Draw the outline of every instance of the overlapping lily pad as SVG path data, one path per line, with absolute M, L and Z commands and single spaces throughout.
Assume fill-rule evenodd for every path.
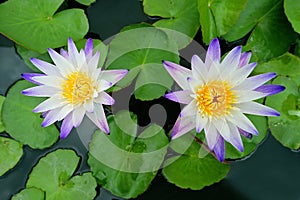
M 4 125 L 2 121 L 2 109 L 3 103 L 5 99 L 5 97 L 1 95 L 0 96 L 0 133 L 4 131 L 5 129 Z
M 26 144 L 33 148 L 38 148 L 40 149 L 48 147 L 55 143 L 58 139 L 59 133 L 56 127 L 52 125 L 46 128 L 42 128 L 41 124 L 43 120 L 40 116 L 40 114 L 34 113 L 32 111 L 36 106 L 44 100 L 43 98 L 29 97 L 21 94 L 22 90 L 35 86 L 35 85 L 23 80 L 17 82 L 12 86 L 8 92 L 7 96 L 3 105 L 2 115 L 5 128 L 6 132 L 10 134 L 14 138 L 21 142 L 21 143 Z
M 300 9 L 300 1 L 288 0 L 284 0 L 284 7 L 285 13 L 288 19 L 291 23 L 295 31 L 300 34 L 300 15 L 299 11 Z
M 75 0 L 78 2 L 84 5 L 89 6 L 97 0 Z
M 226 34 L 229 30 L 235 23 L 238 19 L 241 12 L 244 8 L 246 4 L 247 0 L 224 0 L 220 1 L 216 0 L 199 0 L 198 5 L 200 16 L 200 21 L 202 33 L 203 40 L 207 45 L 214 38 Z
M 137 196 L 145 191 L 155 176 L 165 156 L 168 144 L 168 140 L 162 128 L 155 124 L 151 125 L 140 134 L 137 133 L 136 117 L 132 116 L 135 120 L 131 119 L 128 111 L 121 111 L 114 116 L 109 116 L 108 121 L 111 132 L 110 136 L 100 131 L 95 131 L 90 147 L 89 158 L 88 162 L 94 175 L 101 186 L 107 189 L 115 195 L 125 198 L 132 198 Z
M 92 200 L 96 195 L 96 182 L 91 173 L 84 173 L 81 175 L 72 176 L 76 169 L 79 163 L 80 159 L 73 150 L 65 150 L 59 149 L 55 151 L 48 154 L 44 157 L 40 159 L 38 163 L 33 169 L 26 184 L 27 188 L 33 187 L 38 188 L 45 192 L 45 196 L 47 200 L 68 199 L 77 199 Z
M 134 93 L 136 98 L 142 100 L 150 100 L 158 98 L 165 94 L 166 90 L 170 88 L 173 83 L 172 79 L 168 73 L 164 68 L 162 64 L 162 60 L 167 60 L 179 63 L 179 58 L 177 48 L 175 43 L 168 36 L 165 32 L 153 27 L 149 27 L 149 25 L 142 24 L 138 26 L 127 27 L 124 31 L 118 34 L 112 41 L 109 46 L 109 51 L 106 65 L 108 69 L 130 69 L 129 73 L 118 84 L 119 87 L 127 87 L 135 78 L 135 89 Z
M 23 153 L 22 146 L 23 145 L 18 142 L 13 140 L 5 137 L 0 137 L 0 176 L 1 176 L 16 165 L 19 161 Z
M 245 9 L 241 13 L 239 20 L 237 22 L 227 34 L 223 36 L 226 40 L 230 41 L 234 41 L 240 39 L 246 35 L 251 32 L 246 45 L 245 50 L 251 50 L 254 56 L 254 60 L 258 60 L 265 61 L 270 59 L 281 55 L 286 52 L 294 41 L 296 36 L 290 24 L 286 18 L 283 9 L 283 0 L 252 0 L 247 3 Z
M 197 0 L 181 1 L 183 0 L 144 0 L 143 3 L 144 8 L 144 12 L 149 15 L 157 17 L 158 16 L 162 18 L 153 24 L 156 28 L 157 27 L 174 30 L 183 33 L 183 35 L 170 31 L 166 31 L 172 39 L 177 42 L 179 49 L 185 47 L 196 34 L 200 26 L 199 21 L 199 14 L 197 8 Z
M 59 8 L 64 1 L 62 0 L 41 1 L 31 0 L 11 0 L 0 4 L 0 32 L 12 40 L 16 43 L 29 49 L 41 53 L 45 53 L 49 47 L 54 48 L 64 46 L 67 42 L 67 38 L 71 36 L 73 40 L 81 39 L 88 32 L 88 22 L 83 10 L 79 9 L 74 9 L 64 10 L 56 13 Z
M 13 196 L 11 200 L 44 200 L 45 198 L 45 194 L 42 190 L 35 188 L 26 188 L 24 189 L 17 194 Z
M 195 190 L 199 190 L 206 186 L 212 185 L 214 183 L 218 182 L 224 178 L 229 171 L 229 165 L 224 163 L 219 162 L 215 157 L 193 139 L 194 134 L 187 134 L 183 136 L 172 141 L 170 147 L 175 151 L 181 154 L 181 155 L 170 158 L 166 160 L 164 164 L 163 173 L 169 182 L 170 182 L 181 188 L 189 188 Z M 190 146 L 187 148 L 185 147 Z

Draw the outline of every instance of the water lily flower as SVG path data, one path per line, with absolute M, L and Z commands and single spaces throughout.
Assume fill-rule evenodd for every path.
M 248 77 L 255 67 L 257 63 L 249 63 L 251 55 L 250 51 L 242 53 L 240 45 L 231 50 L 221 62 L 220 59 L 220 47 L 218 39 L 213 39 L 210 43 L 204 63 L 197 55 L 193 56 L 191 62 L 191 70 L 171 62 L 167 61 L 163 61 L 163 65 L 172 77 L 182 89 L 182 90 L 169 93 L 164 96 L 167 98 L 178 103 L 187 104 L 182 110 L 172 130 L 171 137 L 175 139 L 195 128 L 198 133 L 204 130 L 206 142 L 209 149 L 214 152 L 219 161 L 224 161 L 225 155 L 225 149 L 224 140 L 230 143 L 242 153 L 244 149 L 240 134 L 248 137 L 252 135 L 258 135 L 258 131 L 250 120 L 243 114 L 250 114 L 264 116 L 280 116 L 279 112 L 267 106 L 254 102 L 254 100 L 278 93 L 285 89 L 282 85 L 263 84 L 276 76 L 276 73 L 269 73 Z
M 110 132 L 103 108 L 102 104 L 107 105 L 114 105 L 114 99 L 104 91 L 111 87 L 127 74 L 128 70 L 101 70 L 98 65 L 100 54 L 99 50 L 93 55 L 93 44 L 92 39 L 88 39 L 86 43 L 85 48 L 78 51 L 72 39 L 68 39 L 68 51 L 61 49 L 60 54 L 50 48 L 47 50 L 55 65 L 35 58 L 31 58 L 31 62 L 44 74 L 36 73 L 28 73 L 22 74 L 23 78 L 31 82 L 40 85 L 22 91 L 23 95 L 41 97 L 50 97 L 34 108 L 33 112 L 43 113 L 44 119 L 42 123 L 42 127 L 46 127 L 58 121 L 63 120 L 60 132 L 60 137 L 65 138 L 70 132 L 73 127 L 78 127 L 81 123 L 85 115 L 104 132 L 108 134 Z

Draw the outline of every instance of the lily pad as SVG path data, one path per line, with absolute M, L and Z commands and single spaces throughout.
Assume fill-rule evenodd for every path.
M 148 15 L 153 16 L 158 16 L 162 18 L 153 24 L 156 27 L 167 29 L 175 30 L 174 32 L 170 31 L 166 31 L 172 39 L 178 43 L 178 49 L 181 49 L 187 45 L 188 45 L 191 40 L 196 34 L 200 26 L 199 21 L 199 14 L 197 8 L 197 0 L 181 1 L 183 0 L 144 0 L 143 3 L 144 8 L 144 12 Z M 175 31 L 183 33 L 183 35 L 176 33 Z
M 23 153 L 22 146 L 22 144 L 14 140 L 4 137 L 0 137 L 0 176 L 1 176 L 16 165 L 19 161 Z
M 30 174 L 27 182 L 25 187 L 33 187 L 38 188 L 45 191 L 45 195 L 47 200 L 52 200 L 63 199 L 67 200 L 78 199 L 92 200 L 96 195 L 95 189 L 97 185 L 95 180 L 91 174 L 92 173 L 84 173 L 81 175 L 72 176 L 76 169 L 79 163 L 80 159 L 73 150 L 67 150 L 59 149 L 46 155 L 45 157 L 41 158 Z
M 11 200 L 44 200 L 45 198 L 45 194 L 42 190 L 35 188 L 26 188 L 24 189 L 20 192 L 17 194 L 13 196 Z
M 239 18 L 240 14 L 244 8 L 248 0 L 221 0 L 223 1 L 215 0 L 198 0 L 198 7 L 200 15 L 200 21 L 203 39 L 206 44 L 209 44 L 212 39 L 218 36 L 221 36 L 227 33 L 230 29 L 237 21 Z
M 289 0 L 284 0 L 284 7 L 285 13 L 288 19 L 291 23 L 295 31 L 300 34 L 300 12 L 299 14 L 300 7 L 300 3 L 299 1 Z
M 89 6 L 97 0 L 75 0 L 81 4 L 88 6 Z
M 29 49 L 41 53 L 45 53 L 49 47 L 54 48 L 64 46 L 67 42 L 67 38 L 71 37 L 75 40 L 81 39 L 88 32 L 88 21 L 82 9 L 74 9 L 64 10 L 56 13 L 58 9 L 65 0 L 38 1 L 34 0 L 11 0 L 0 4 L 0 32 L 12 40 L 16 43 Z
M 30 87 L 34 86 L 33 84 L 23 80 L 15 83 L 9 90 L 6 98 L 3 105 L 2 115 L 3 119 L 2 119 L 7 133 L 14 138 L 24 144 L 26 144 L 33 148 L 37 148 L 41 149 L 44 148 L 49 147 L 56 142 L 59 136 L 59 133 L 56 127 L 54 125 L 44 128 L 40 126 L 43 120 L 40 116 L 40 114 L 34 113 L 32 111 L 36 106 L 44 100 L 44 98 L 30 97 L 21 94 L 21 91 Z
M 255 60 L 265 61 L 275 57 L 279 56 L 288 51 L 290 46 L 296 39 L 296 35 L 287 19 L 283 11 L 282 0 L 250 0 L 247 4 L 244 10 L 242 11 L 239 19 L 229 32 L 223 36 L 226 40 L 230 41 L 234 41 L 240 39 L 246 35 L 251 32 L 244 50 L 251 50 L 253 54 Z
M 192 141 L 191 138 L 193 138 L 194 134 L 186 134 L 186 135 L 176 139 L 170 143 L 171 148 L 182 155 L 172 157 L 166 160 L 164 164 L 163 173 L 169 182 L 172 183 L 181 188 L 187 188 L 195 190 L 199 190 L 206 186 L 211 185 L 225 178 L 229 171 L 230 166 L 227 164 L 219 162 L 214 156 L 208 152 L 199 144 L 193 139 Z M 185 147 L 190 146 L 182 153 L 183 148 L 180 148 L 180 143 Z
M 168 35 L 164 32 L 154 27 L 150 27 L 142 24 L 141 27 L 133 26 L 133 29 L 127 28 L 116 36 L 109 45 L 109 51 L 106 65 L 108 69 L 130 69 L 129 73 L 118 83 L 118 87 L 126 87 L 135 79 L 135 85 L 134 94 L 137 99 L 144 100 L 152 100 L 160 97 L 165 94 L 166 90 L 172 86 L 173 80 L 165 69 L 162 64 L 162 60 L 167 60 L 179 63 L 179 58 L 177 48 L 173 41 L 169 39 Z
M 0 95 L 0 133 L 4 131 L 5 129 L 4 125 L 2 121 L 2 108 L 5 98 L 4 96 Z
M 90 144 L 90 149 L 88 162 L 95 177 L 100 185 L 111 192 L 114 195 L 125 198 L 134 198 L 146 190 L 155 176 L 162 163 L 168 147 L 168 140 L 162 128 L 155 124 L 151 125 L 140 134 L 137 133 L 137 125 L 135 121 L 131 119 L 128 111 L 121 111 L 114 116 L 109 116 L 108 121 L 111 133 L 109 136 L 102 132 L 98 131 L 94 133 L 92 141 Z M 136 119 L 133 115 L 132 117 Z

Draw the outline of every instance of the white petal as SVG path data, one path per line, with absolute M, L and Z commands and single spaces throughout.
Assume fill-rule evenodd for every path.
M 59 93 L 61 91 L 56 88 L 44 85 L 42 85 L 40 86 L 32 87 L 24 90 L 23 89 L 22 94 L 29 96 L 46 97 L 50 97 L 54 95 Z
M 64 81 L 64 79 L 60 77 L 56 76 L 36 76 L 32 78 L 33 80 L 38 82 L 44 85 L 50 86 L 53 87 L 60 89 L 62 88 L 62 85 Z
M 97 92 L 99 93 L 108 89 L 111 87 L 112 87 L 112 83 L 104 80 L 103 79 L 99 81 L 98 82 L 98 91 Z
M 59 71 L 56 67 L 56 66 L 49 63 L 35 58 L 31 58 L 30 60 L 33 64 L 34 65 L 40 70 L 44 73 L 48 75 L 61 76 L 60 72 Z
M 254 91 L 240 90 L 232 90 L 236 96 L 236 103 L 240 103 L 247 102 L 258 99 L 262 98 L 268 95 L 261 92 Z
M 80 71 L 88 73 L 89 72 L 88 67 L 86 61 L 85 54 L 83 49 L 81 49 L 79 54 L 76 58 L 77 62 L 77 66 Z
M 208 121 L 208 119 L 209 118 L 205 117 L 198 112 L 197 111 L 196 118 L 196 130 L 199 134 L 206 125 Z
M 218 132 L 214 125 L 209 121 L 208 121 L 206 125 L 205 127 L 204 125 L 204 130 L 207 144 L 210 150 L 213 150 L 215 145 L 216 145 L 219 133 Z
M 175 139 L 183 135 L 191 130 L 195 127 L 195 121 L 194 116 L 181 117 L 179 116 L 176 121 L 174 126 L 172 130 L 171 137 L 173 139 Z
M 238 67 L 238 65 L 240 61 L 241 51 L 241 47 L 239 46 L 231 50 L 225 57 L 221 64 L 222 74 L 225 79 L 233 73 Z
M 94 99 L 95 102 L 101 104 L 108 105 L 112 105 L 116 102 L 115 101 L 110 95 L 105 92 L 101 92 L 98 97 Z
M 188 80 L 189 88 L 189 89 L 193 91 L 193 93 L 196 93 L 199 87 L 200 87 L 205 83 L 200 79 L 198 79 L 198 80 L 193 77 L 188 77 L 187 82 Z
M 192 71 L 188 69 L 177 64 L 167 61 L 163 61 L 163 64 L 165 68 L 171 76 L 181 88 L 185 90 L 189 89 L 189 85 L 187 81 L 187 78 L 192 76 L 191 72 Z
M 55 95 L 47 99 L 34 108 L 33 112 L 45 112 L 49 110 L 55 109 L 56 108 L 61 107 L 67 104 L 68 102 L 64 100 L 61 96 L 62 95 Z
M 208 69 L 200 58 L 196 55 L 195 55 L 192 57 L 191 64 L 192 73 L 194 77 L 199 79 L 203 82 L 206 82 L 207 80 L 206 75 L 207 77 Z
M 55 51 L 49 48 L 48 50 L 49 54 L 56 66 L 59 70 L 61 74 L 65 77 L 66 77 L 73 72 L 76 71 L 73 65 L 61 55 L 59 54 Z
M 101 73 L 99 79 L 102 79 L 112 83 L 112 85 L 116 84 L 119 81 L 124 77 L 127 75 L 128 71 L 128 70 L 124 69 L 126 70 L 107 70 L 101 71 Z
M 75 109 L 74 105 L 68 104 L 65 105 L 65 106 L 61 108 L 61 109 L 58 113 L 56 117 L 57 119 L 57 121 L 59 121 L 65 118 L 71 111 Z
M 221 72 L 220 67 L 224 67 L 219 65 L 221 64 L 213 62 L 210 67 L 209 71 L 207 75 L 207 80 L 208 82 L 212 80 L 223 80 L 224 77 L 222 73 Z
M 46 127 L 56 122 L 57 120 L 57 116 L 61 109 L 62 108 L 58 108 L 51 110 L 46 114 L 44 119 L 41 125 L 42 127 Z
M 180 91 L 177 91 L 169 93 L 163 96 L 170 100 L 180 103 L 184 104 L 188 104 L 194 99 L 191 96 L 192 92 L 189 90 L 184 90 Z
M 79 107 L 73 110 L 72 115 L 72 122 L 73 126 L 77 128 L 81 123 L 83 119 L 86 112 L 86 111 L 83 106 L 79 106 Z
M 231 122 L 232 123 L 245 131 L 255 135 L 258 135 L 258 132 L 256 128 L 250 120 L 243 114 L 239 111 L 233 111 L 235 110 L 231 111 L 231 114 L 226 116 L 227 120 Z
M 70 37 L 68 40 L 68 49 L 69 59 L 74 66 L 78 66 L 77 59 L 77 58 L 79 55 L 78 51 L 72 39 Z
M 209 45 L 206 56 L 205 63 L 209 68 L 213 62 L 219 63 L 220 61 L 220 57 L 221 53 L 220 50 L 220 46 L 219 42 L 217 38 L 216 38 L 212 40 Z
M 86 101 L 84 104 L 84 107 L 87 112 L 93 112 L 94 110 L 94 104 L 93 100 L 88 100 L 90 101 Z
M 95 70 L 96 69 L 97 69 L 99 61 L 100 56 L 100 52 L 98 51 L 97 50 L 96 54 L 91 57 L 87 64 L 88 66 L 89 72 L 90 74 L 94 72 Z
M 243 113 L 256 115 L 265 116 L 279 116 L 280 114 L 279 112 L 271 108 L 264 105 L 260 104 L 256 102 L 247 102 L 243 103 L 235 104 L 236 107 L 240 109 Z
M 239 68 L 235 71 L 233 73 L 230 77 L 229 81 L 233 87 L 234 86 L 237 85 L 243 82 L 250 74 L 253 70 L 257 64 L 257 63 L 254 62 L 242 67 L 243 68 Z
M 197 100 L 192 100 L 189 104 L 184 107 L 180 113 L 180 117 L 193 116 L 195 116 L 198 112 L 198 107 L 196 101 Z
M 110 131 L 109 128 L 104 111 L 102 105 L 96 104 L 95 105 L 95 109 L 93 113 L 89 113 L 89 112 L 86 113 L 90 120 L 104 132 L 107 134 L 109 134 Z

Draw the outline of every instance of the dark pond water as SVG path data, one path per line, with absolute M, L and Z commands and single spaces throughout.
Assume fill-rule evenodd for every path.
M 279 144 L 271 135 L 266 140 L 251 157 L 243 161 L 233 162 L 230 173 L 225 180 L 199 191 L 183 190 L 167 182 L 162 175 L 158 175 L 149 187 L 148 191 L 141 195 L 136 199 L 147 200 L 160 199 L 164 200 L 201 199 L 220 199 L 243 200 L 300 200 L 299 179 L 300 181 L 300 153 L 293 152 Z M 121 28 L 127 25 L 144 21 L 151 21 L 143 13 L 140 1 L 136 0 L 96 0 L 98 2 L 86 10 L 89 18 L 91 35 L 95 35 L 103 40 L 119 32 Z M 48 152 L 58 148 L 73 148 L 82 158 L 77 174 L 89 170 L 86 163 L 87 151 L 77 134 L 75 129 L 67 139 L 60 141 L 49 149 L 43 150 L 33 150 L 25 145 L 24 150 L 24 154 L 21 160 L 16 167 L 0 178 L 0 200 L 6 200 L 23 188 L 25 187 L 26 180 L 32 168 L 37 162 L 39 158 Z M 0 92 L 3 96 L 11 84 L 20 78 L 20 74 L 24 72 L 30 71 L 16 53 L 12 42 L 0 36 Z M 98 188 L 99 196 L 95 199 L 100 200 L 120 199 L 113 196 L 107 191 Z M 145 120 L 144 123 L 147 123 L 147 116 L 143 116 Z M 140 104 L 141 109 L 146 105 Z

